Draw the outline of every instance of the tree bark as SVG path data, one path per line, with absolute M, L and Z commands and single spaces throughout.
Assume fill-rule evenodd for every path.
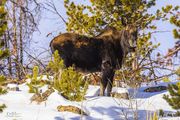
M 19 58 L 20 56 L 19 60 L 20 58 L 19 63 L 22 67 L 19 68 L 21 72 L 20 75 L 21 76 L 23 76 L 23 69 L 22 71 L 23 67 L 23 12 L 21 8 L 20 9 L 20 14 L 19 23 L 20 21 L 19 28 L 20 28 L 19 31 L 19 40 L 20 44 L 19 45 L 20 53 L 19 53 L 20 55 Z M 20 5 L 22 6 L 23 5 L 22 0 L 20 0 Z
M 14 36 L 13 37 L 13 54 L 15 58 L 14 59 L 15 62 L 16 76 L 18 79 L 21 79 L 20 75 L 19 60 L 18 48 L 17 35 L 17 31 L 16 16 L 16 7 L 15 3 L 12 3 L 13 7 L 12 5 L 13 13 L 13 32 Z
M 11 56 L 10 54 L 7 58 L 8 66 L 8 71 L 10 76 L 12 76 L 12 65 Z M 6 49 L 9 49 L 10 47 L 9 40 L 8 39 L 9 35 L 8 37 L 9 32 L 8 34 L 9 31 L 7 30 L 5 35 L 4 33 L 5 46 Z

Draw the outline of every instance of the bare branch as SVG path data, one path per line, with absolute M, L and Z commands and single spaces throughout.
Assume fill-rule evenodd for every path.
M 46 7 L 44 7 L 46 10 L 48 10 L 53 13 L 58 15 L 60 18 L 66 24 L 67 23 L 66 21 L 63 17 L 58 11 L 53 1 L 51 0 L 51 2 L 44 3 L 49 7 L 49 8 Z M 50 8 L 50 9 L 49 8 Z M 52 9 L 52 10 L 51 10 Z
M 41 65 L 42 65 L 44 69 L 46 68 L 44 64 L 38 59 L 30 54 L 25 50 L 23 51 L 30 57 L 36 61 Z

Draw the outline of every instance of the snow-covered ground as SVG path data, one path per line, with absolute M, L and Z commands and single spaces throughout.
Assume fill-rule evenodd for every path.
M 168 94 L 167 91 L 158 92 L 154 93 L 146 93 L 142 91 L 147 87 L 142 87 L 137 90 L 130 89 L 126 90 L 125 88 L 114 88 L 114 90 L 119 91 L 125 91 L 123 92 L 129 91 L 134 98 L 129 100 L 112 98 L 113 97 L 102 97 L 98 96 L 99 90 L 99 86 L 89 86 L 86 96 L 86 100 L 82 102 L 73 102 L 65 99 L 57 93 L 57 91 L 51 94 L 45 104 L 45 102 L 38 104 L 34 102 L 31 103 L 30 99 L 33 94 L 28 93 L 28 88 L 25 84 L 19 85 L 20 91 L 9 91 L 8 94 L 0 96 L 0 104 L 2 103 L 6 104 L 7 108 L 5 109 L 3 113 L 0 113 L 0 120 L 80 120 L 78 119 L 87 120 L 125 120 L 123 119 L 133 120 L 133 117 L 137 109 L 138 116 L 138 120 L 146 120 L 146 116 L 153 113 L 154 111 L 158 112 L 160 108 L 167 113 L 175 112 L 174 111 L 163 98 L 162 99 L 163 94 Z M 56 107 L 60 105 L 71 105 L 76 106 L 83 109 L 89 116 L 82 116 L 74 113 L 68 112 L 58 112 Z M 163 120 L 180 120 L 180 118 L 176 117 L 165 117 L 159 119 Z M 160 83 L 164 85 L 167 83 Z M 46 89 L 45 87 L 42 89 Z M 9 85 L 12 86 L 14 85 Z

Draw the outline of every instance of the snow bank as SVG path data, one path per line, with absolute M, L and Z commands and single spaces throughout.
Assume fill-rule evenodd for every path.
M 112 98 L 113 97 L 106 97 L 98 96 L 99 90 L 99 86 L 92 86 L 90 85 L 86 95 L 86 100 L 79 102 L 74 102 L 67 100 L 58 94 L 58 92 L 56 91 L 50 95 L 47 101 L 42 103 L 38 105 L 35 102 L 31 103 L 30 100 L 33 94 L 28 93 L 28 88 L 25 83 L 19 86 L 20 91 L 10 91 L 8 94 L 0 96 L 0 103 L 5 103 L 7 106 L 3 113 L 0 113 L 0 120 L 10 120 L 14 119 L 19 120 L 64 120 L 62 119 L 69 120 L 76 120 L 80 119 L 85 120 L 124 120 L 126 116 L 129 120 L 133 120 L 134 111 L 136 108 L 139 116 L 138 120 L 145 120 L 148 112 L 154 113 L 152 112 L 162 109 L 166 112 L 175 112 L 162 97 L 164 94 L 168 94 L 168 91 L 162 92 L 158 92 L 155 94 L 142 92 L 139 88 L 135 93 L 137 94 L 133 98 L 129 100 Z M 83 116 L 76 114 L 68 112 L 58 112 L 56 107 L 60 105 L 72 105 L 83 109 L 89 116 Z M 117 87 L 112 90 L 120 93 L 129 92 L 130 94 L 134 90 L 128 90 L 124 88 L 117 88 Z M 180 119 L 180 118 L 164 118 L 161 120 L 176 120 Z M 47 85 L 41 88 L 43 91 L 47 89 Z M 10 87 L 14 87 L 14 85 L 7 85 Z M 131 109 L 134 108 L 134 110 Z

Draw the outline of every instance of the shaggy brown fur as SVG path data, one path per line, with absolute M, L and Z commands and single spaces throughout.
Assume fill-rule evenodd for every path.
M 110 96 L 110 94 L 112 87 L 113 79 L 115 71 L 115 69 L 119 69 L 121 67 L 123 59 L 124 59 L 128 52 L 134 51 L 134 47 L 131 47 L 129 43 L 130 40 L 136 41 L 137 36 L 136 31 L 129 30 L 125 30 L 119 31 L 114 28 L 109 28 L 105 30 L 102 33 L 95 37 L 89 37 L 72 33 L 65 33 L 60 35 L 56 37 L 51 41 L 50 46 L 53 53 L 56 50 L 58 50 L 59 54 L 62 58 L 66 67 L 72 66 L 74 64 L 77 70 L 78 69 L 79 69 L 84 72 L 94 72 L 101 71 L 102 73 L 101 87 L 100 91 L 100 95 L 104 95 L 104 92 L 107 86 L 107 95 Z

